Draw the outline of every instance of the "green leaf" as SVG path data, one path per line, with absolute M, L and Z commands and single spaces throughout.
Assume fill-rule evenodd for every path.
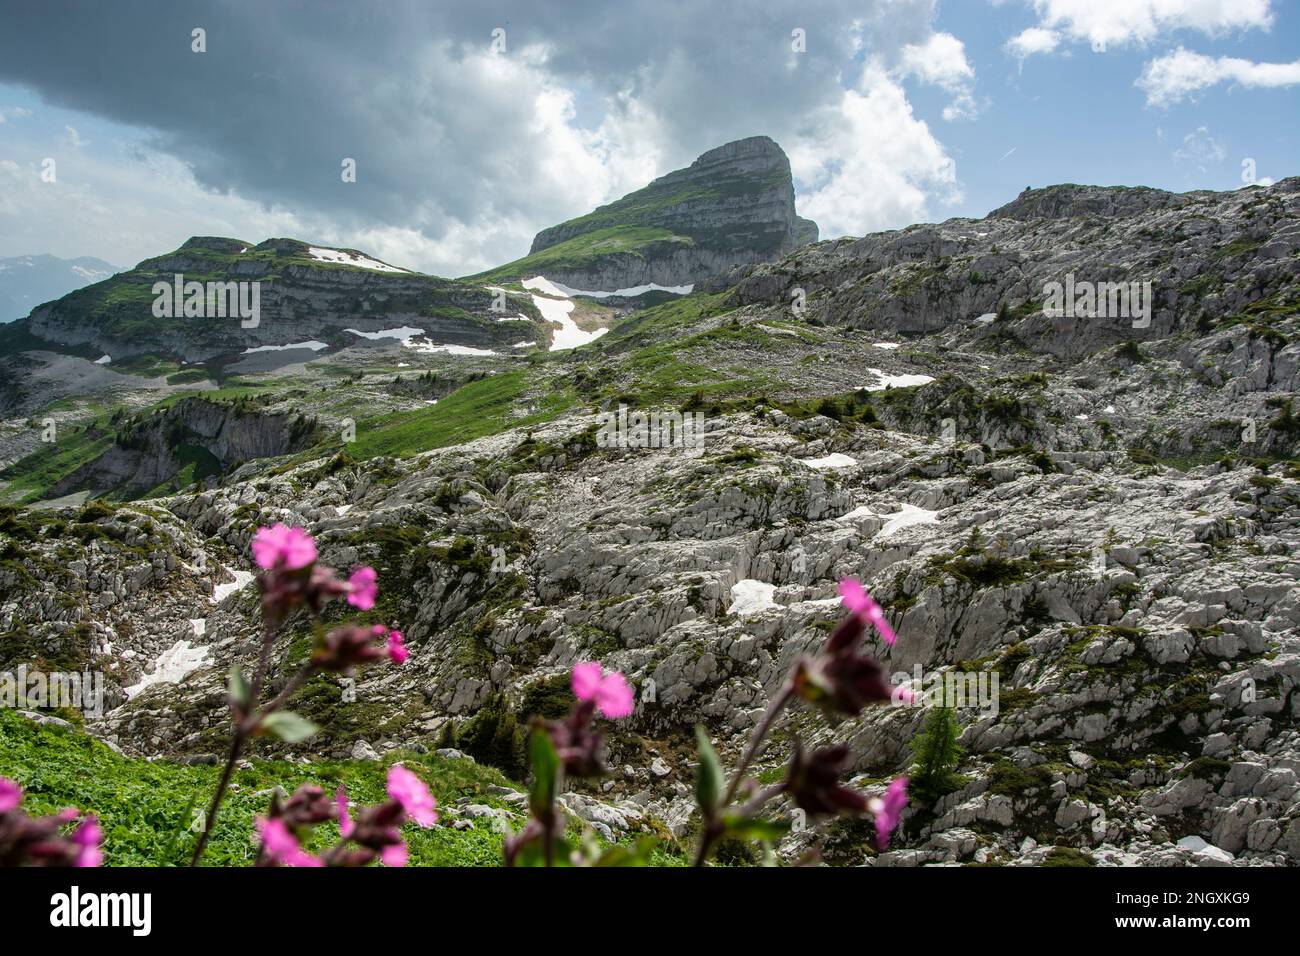
M 560 759 L 549 735 L 543 727 L 537 727 L 533 732 L 530 745 L 530 756 L 533 779 L 530 791 L 530 809 L 534 816 L 541 817 L 549 812 L 558 792 L 561 766 Z
M 642 867 L 650 865 L 651 855 L 658 842 L 654 837 L 645 837 L 638 839 L 634 847 L 620 846 L 608 847 L 592 864 L 597 867 Z
M 697 802 L 705 818 L 710 820 L 715 816 L 723 789 L 724 776 L 720 761 L 703 726 L 696 725 L 696 734 L 700 763 L 697 771 L 695 787 Z
M 516 859 L 515 866 L 523 868 L 541 868 L 547 865 L 545 850 L 545 835 L 539 834 L 522 847 Z M 557 839 L 552 842 L 551 866 L 557 868 L 566 868 L 570 866 L 573 848 L 567 840 Z
M 770 841 L 778 840 L 789 832 L 791 826 L 787 823 L 735 816 L 729 816 L 724 819 L 724 826 L 728 834 L 743 839 Z
M 262 728 L 275 734 L 288 743 L 299 743 L 309 738 L 319 731 L 319 727 L 310 721 L 294 713 L 286 711 L 277 711 L 265 717 L 261 724 Z
M 228 680 L 228 689 L 230 700 L 241 712 L 247 713 L 250 709 L 252 692 L 251 686 L 245 678 L 240 667 L 236 664 L 231 669 Z

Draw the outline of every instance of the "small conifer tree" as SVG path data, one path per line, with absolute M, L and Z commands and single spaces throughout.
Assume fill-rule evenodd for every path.
M 955 771 L 965 751 L 957 743 L 962 728 L 958 721 L 955 709 L 941 706 L 932 708 L 926 716 L 921 729 L 912 742 L 914 762 L 909 790 L 918 798 L 931 802 L 962 785 L 961 780 Z

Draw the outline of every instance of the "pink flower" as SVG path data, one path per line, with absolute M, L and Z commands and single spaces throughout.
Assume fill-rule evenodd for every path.
M 405 844 L 399 841 L 384 847 L 380 854 L 381 861 L 384 865 L 392 867 L 404 867 L 409 857 L 409 853 Z
M 324 865 L 321 860 L 303 850 L 297 839 L 282 820 L 277 818 L 258 818 L 255 822 L 263 841 L 263 850 L 272 862 L 290 866 L 309 867 L 318 867 Z
M 594 700 L 601 684 L 603 670 L 600 664 L 596 662 L 584 662 L 576 665 L 573 669 L 571 677 L 571 684 L 573 692 L 579 700 Z
M 603 680 L 596 699 L 598 708 L 607 718 L 616 719 L 631 715 L 634 708 L 634 697 L 632 689 L 621 672 L 610 672 Z
M 273 526 L 259 528 L 252 543 L 255 560 L 259 567 L 267 570 L 280 566 L 288 570 L 297 570 L 312 564 L 317 559 L 317 549 L 313 538 L 301 528 L 289 527 L 280 522 Z
M 436 802 L 421 779 L 410 771 L 399 765 L 395 765 L 390 768 L 387 778 L 387 789 L 390 796 L 400 804 L 410 818 L 423 828 L 432 827 L 437 821 Z
M 22 799 L 22 790 L 15 782 L 7 778 L 0 778 L 0 813 L 8 813 L 18 808 Z
M 387 652 L 391 660 L 398 664 L 404 663 L 408 658 L 410 653 L 404 644 L 404 638 L 401 632 L 396 630 L 388 631 Z
M 101 866 L 103 859 L 103 853 L 100 846 L 103 835 L 95 817 L 90 814 L 72 835 L 72 841 L 77 848 L 77 855 L 73 865 L 80 868 L 96 867 Z
M 361 610 L 371 610 L 374 606 L 377 594 L 377 573 L 373 567 L 363 566 L 353 572 L 348 581 L 349 592 L 347 598 L 349 604 Z
M 865 590 L 857 579 L 845 578 L 840 581 L 839 586 L 840 595 L 847 609 L 877 630 L 887 644 L 892 646 L 898 638 L 886 618 L 883 609 Z
M 336 804 L 341 836 L 345 838 L 350 836 L 356 827 L 349 814 L 348 800 L 345 788 L 341 786 L 336 790 Z
M 870 808 L 875 815 L 876 838 L 877 848 L 882 851 L 888 848 L 891 835 L 900 822 L 902 813 L 908 801 L 907 792 L 908 778 L 904 776 L 895 779 L 890 783 L 883 799 L 877 798 L 871 801 Z
M 615 670 L 605 674 L 599 662 L 584 662 L 576 665 L 573 670 L 571 680 L 573 692 L 578 699 L 584 701 L 593 701 L 604 716 L 613 719 L 629 716 L 634 710 L 633 692 L 625 677 Z

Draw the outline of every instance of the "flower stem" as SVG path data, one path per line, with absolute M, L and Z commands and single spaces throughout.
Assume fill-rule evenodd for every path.
M 794 692 L 793 682 L 787 681 L 783 688 L 771 702 L 755 730 L 748 747 L 734 773 L 720 805 L 725 808 L 730 805 L 734 798 L 746 771 L 760 751 L 763 742 L 780 712 L 792 699 Z
M 722 836 L 725 830 L 720 818 L 733 801 L 748 769 L 761 750 L 764 741 L 780 713 L 795 695 L 793 681 L 787 680 L 778 694 L 773 698 L 751 737 L 749 744 L 732 776 L 726 791 L 713 818 L 707 822 L 699 843 L 693 865 L 697 867 L 703 866 L 715 844 Z M 746 805 L 741 815 L 756 811 L 761 805 L 779 793 L 782 788 L 776 787 L 763 791 Z
M 204 823 L 204 827 L 191 857 L 190 866 L 198 866 L 208 843 L 238 761 L 249 738 L 256 730 L 265 716 L 279 707 L 294 689 L 305 679 L 310 663 L 293 678 L 281 693 L 264 708 L 254 711 L 245 718 L 241 719 L 238 710 L 234 710 L 234 732 L 229 753 L 219 782 L 210 804 Z M 261 692 L 269 666 L 271 651 L 274 643 L 275 631 L 269 628 L 264 636 L 259 655 L 258 667 L 251 685 L 250 705 L 255 705 Z
M 220 781 L 211 801 L 204 823 L 204 828 L 193 852 L 190 863 L 191 868 L 198 865 L 209 841 L 217 815 L 223 801 L 237 762 L 242 752 L 246 739 L 243 728 L 237 724 L 231 747 Z

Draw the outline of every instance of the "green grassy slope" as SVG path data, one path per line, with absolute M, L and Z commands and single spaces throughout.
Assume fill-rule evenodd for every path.
M 613 225 L 580 235 L 471 278 L 484 281 L 499 282 L 545 274 L 547 270 L 557 271 L 584 268 L 602 257 L 619 254 L 643 256 L 648 252 L 673 243 L 689 246 L 693 244 L 692 240 L 662 228 L 627 225 Z
M 185 865 L 195 837 L 189 830 L 195 808 L 204 806 L 220 775 L 218 766 L 185 766 L 165 761 L 134 760 L 119 755 L 89 736 L 67 728 L 41 726 L 11 711 L 0 710 L 0 775 L 16 780 L 27 792 L 23 807 L 31 814 L 51 813 L 70 805 L 97 815 L 104 830 L 106 865 Z M 278 785 L 290 793 L 301 783 L 315 783 L 331 793 L 342 784 L 355 804 L 371 804 L 383 801 L 387 767 L 398 759 L 425 780 L 441 806 L 464 796 L 490 806 L 507 806 L 486 790 L 490 786 L 514 786 L 496 770 L 471 761 L 403 752 L 386 756 L 383 761 L 321 761 L 306 766 L 284 761 L 252 760 L 252 769 L 237 771 L 204 861 L 211 865 L 251 865 L 254 858 L 253 819 L 269 807 L 269 795 L 257 795 Z M 410 865 L 429 866 L 498 865 L 503 837 L 484 821 L 476 821 L 475 829 L 462 831 L 443 826 L 425 830 L 411 824 L 403 829 L 411 854 Z M 324 846 L 337 837 L 336 826 L 319 827 Z

